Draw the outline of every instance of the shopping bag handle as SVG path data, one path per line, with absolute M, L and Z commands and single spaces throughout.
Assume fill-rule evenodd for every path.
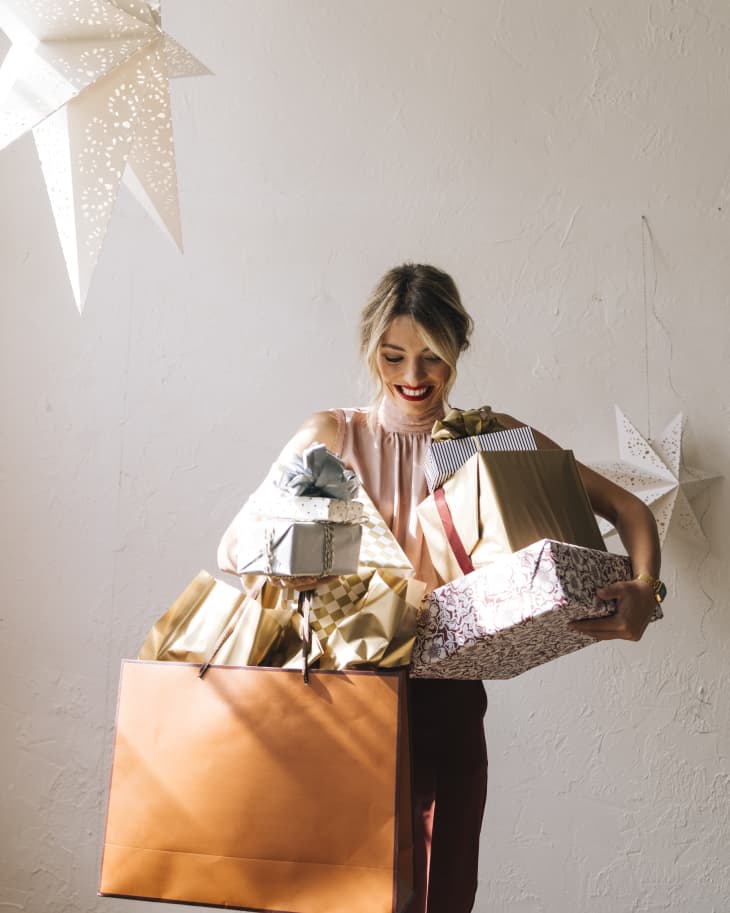
M 311 651 L 311 639 L 310 614 L 314 589 L 299 591 L 297 611 L 302 615 L 302 633 L 303 679 L 305 684 L 309 684 L 309 658 Z
M 309 658 L 311 651 L 311 637 L 310 612 L 314 590 L 299 591 L 297 608 L 302 617 L 302 633 L 303 679 L 305 684 L 309 684 Z M 202 664 L 197 676 L 202 679 L 217 655 L 223 646 L 233 633 L 244 610 L 248 598 L 258 598 L 266 580 L 262 580 L 251 592 L 244 591 L 244 596 L 228 624 L 219 637 L 208 659 Z
M 197 676 L 202 679 L 208 669 L 223 646 L 233 633 L 244 610 L 247 601 L 250 597 L 256 599 L 260 594 L 266 580 L 263 579 L 249 592 L 243 589 L 243 597 L 225 629 L 223 630 L 215 644 L 209 658 L 202 664 Z

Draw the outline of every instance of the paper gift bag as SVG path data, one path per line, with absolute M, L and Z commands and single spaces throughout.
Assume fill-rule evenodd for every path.
M 563 450 L 481 452 L 472 457 L 440 488 L 418 505 L 417 511 L 433 564 L 444 582 L 453 580 L 504 555 L 546 538 L 601 550 L 605 547 L 572 452 Z
M 436 589 L 427 596 L 419 616 L 419 629 L 413 653 L 411 673 L 414 677 L 462 679 L 506 679 L 522 673 L 533 667 L 597 642 L 591 637 L 573 631 L 566 626 L 570 620 L 608 615 L 615 611 L 615 604 L 598 599 L 595 589 L 634 576 L 628 557 L 551 541 L 542 541 L 529 546 Z M 653 620 L 662 618 L 661 608 L 657 605 Z
M 122 668 L 106 829 L 99 894 L 104 895 L 294 913 L 399 913 L 408 901 L 414 886 L 407 713 L 404 672 L 312 672 L 307 686 L 299 673 L 278 669 L 211 666 L 203 680 L 196 664 L 125 661 Z

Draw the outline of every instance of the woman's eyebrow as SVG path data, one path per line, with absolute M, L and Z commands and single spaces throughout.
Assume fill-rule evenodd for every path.
M 382 343 L 380 348 L 388 348 L 403 352 L 406 352 L 405 348 L 393 344 L 387 343 Z M 430 352 L 432 351 L 427 345 L 422 351 L 422 353 Z

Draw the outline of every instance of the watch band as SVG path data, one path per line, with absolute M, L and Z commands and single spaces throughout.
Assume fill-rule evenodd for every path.
M 633 579 L 647 583 L 652 587 L 654 597 L 657 603 L 662 603 L 666 597 L 667 591 L 665 584 L 659 579 L 645 573 L 640 573 Z

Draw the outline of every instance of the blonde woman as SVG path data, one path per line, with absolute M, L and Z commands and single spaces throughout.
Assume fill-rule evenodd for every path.
M 414 566 L 416 577 L 434 587 L 440 584 L 421 533 L 415 507 L 428 493 L 422 469 L 424 454 L 434 421 L 444 415 L 459 356 L 468 346 L 472 323 L 451 277 L 432 266 L 407 264 L 390 270 L 379 282 L 361 315 L 360 348 L 376 386 L 376 405 L 363 409 L 336 409 L 313 414 L 284 450 L 300 452 L 314 441 L 323 442 L 354 470 Z M 487 758 L 483 722 L 487 699 L 481 681 L 412 680 L 413 798 L 416 871 L 416 893 L 407 913 L 467 913 L 472 909 L 477 885 L 478 847 L 487 788 Z M 631 558 L 636 579 L 600 590 L 601 597 L 617 599 L 617 613 L 609 618 L 575 623 L 581 631 L 598 639 L 619 638 L 639 640 L 654 610 L 660 560 L 658 535 L 652 514 L 636 497 L 583 466 L 579 468 L 594 510 L 614 523 Z M 494 414 L 498 423 L 507 428 L 524 424 L 506 414 Z M 536 431 L 539 447 L 556 448 L 557 444 Z M 316 578 L 298 578 L 294 583 L 302 589 L 316 584 Z

